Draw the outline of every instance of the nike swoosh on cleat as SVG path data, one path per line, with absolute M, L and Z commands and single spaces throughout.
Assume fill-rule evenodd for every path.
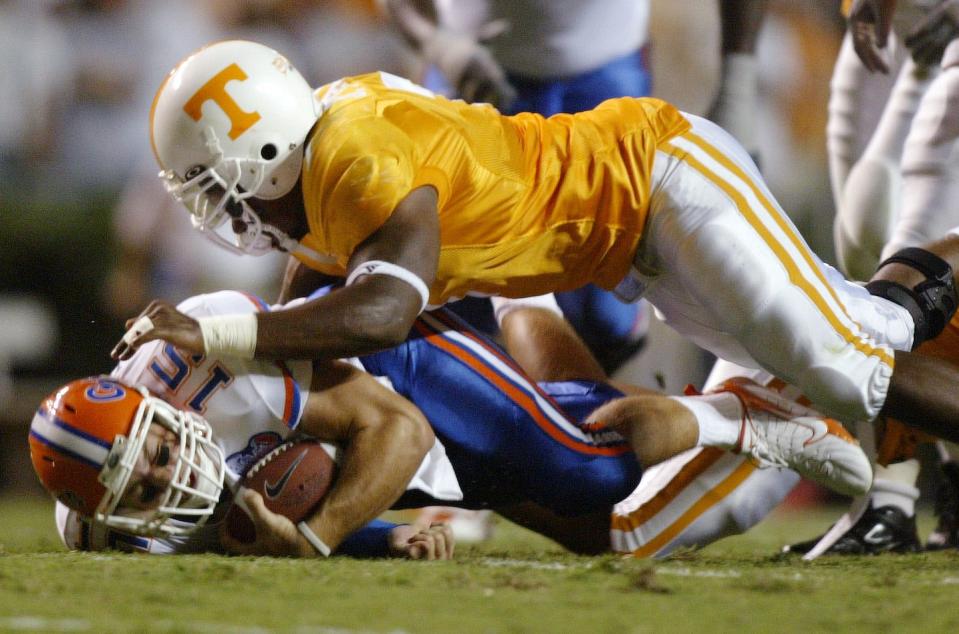
M 276 483 L 264 482 L 264 491 L 269 499 L 274 499 L 280 495 L 289 479 L 297 468 L 308 452 L 308 449 L 304 449 L 283 474 Z
M 884 531 L 883 526 L 877 525 L 871 528 L 863 537 L 864 542 L 874 545 L 880 545 L 885 543 L 889 540 L 883 535 Z
M 816 425 L 803 422 L 798 422 L 795 424 L 799 424 L 810 430 L 810 436 L 803 444 L 804 447 L 815 443 L 823 439 L 829 435 L 829 428 L 824 424 L 820 425 Z

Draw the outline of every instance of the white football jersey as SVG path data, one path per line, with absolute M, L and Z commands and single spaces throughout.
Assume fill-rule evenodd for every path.
M 212 424 L 215 439 L 223 450 L 230 471 L 235 478 L 243 474 L 253 461 L 277 444 L 298 427 L 312 378 L 312 363 L 308 361 L 274 362 L 233 358 L 208 358 L 203 355 L 185 355 L 165 341 L 153 341 L 142 346 L 132 358 L 117 365 L 111 376 L 128 384 L 143 386 L 175 407 L 200 414 Z M 271 310 L 269 306 L 256 296 L 234 291 L 223 291 L 189 298 L 180 304 L 177 309 L 192 317 L 252 313 Z

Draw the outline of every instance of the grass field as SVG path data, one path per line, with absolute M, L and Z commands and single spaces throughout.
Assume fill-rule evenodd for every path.
M 453 562 L 362 561 L 343 559 L 316 561 L 201 556 L 156 557 L 116 554 L 64 553 L 54 532 L 50 505 L 38 500 L 0 499 L 0 631 L 330 632 L 804 632 L 959 632 L 959 553 L 832 559 L 806 563 L 774 557 L 780 544 L 815 534 L 828 524 L 832 514 L 788 512 L 775 515 L 749 534 L 722 542 L 703 551 L 654 562 L 609 557 L 576 557 L 502 520 L 491 543 L 460 548 Z

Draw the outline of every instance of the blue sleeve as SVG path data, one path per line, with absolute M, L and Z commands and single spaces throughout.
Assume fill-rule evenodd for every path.
M 345 555 L 360 558 L 376 558 L 389 556 L 389 537 L 391 530 L 399 525 L 381 520 L 374 520 L 346 538 L 335 551 L 335 555 Z

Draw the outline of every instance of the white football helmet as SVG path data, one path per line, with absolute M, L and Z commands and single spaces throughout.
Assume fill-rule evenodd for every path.
M 169 192 L 189 210 L 194 227 L 225 248 L 235 252 L 261 255 L 276 247 L 290 251 L 298 244 L 273 226 L 266 225 L 246 202 L 246 198 L 275 199 L 287 194 L 297 182 L 303 162 L 304 140 L 322 111 L 308 83 L 283 55 L 268 47 L 253 42 L 236 40 L 214 43 L 193 53 L 173 69 L 157 91 L 150 113 L 151 144 L 161 169 L 160 176 Z M 242 233 L 235 233 L 228 220 L 235 220 L 242 224 Z

